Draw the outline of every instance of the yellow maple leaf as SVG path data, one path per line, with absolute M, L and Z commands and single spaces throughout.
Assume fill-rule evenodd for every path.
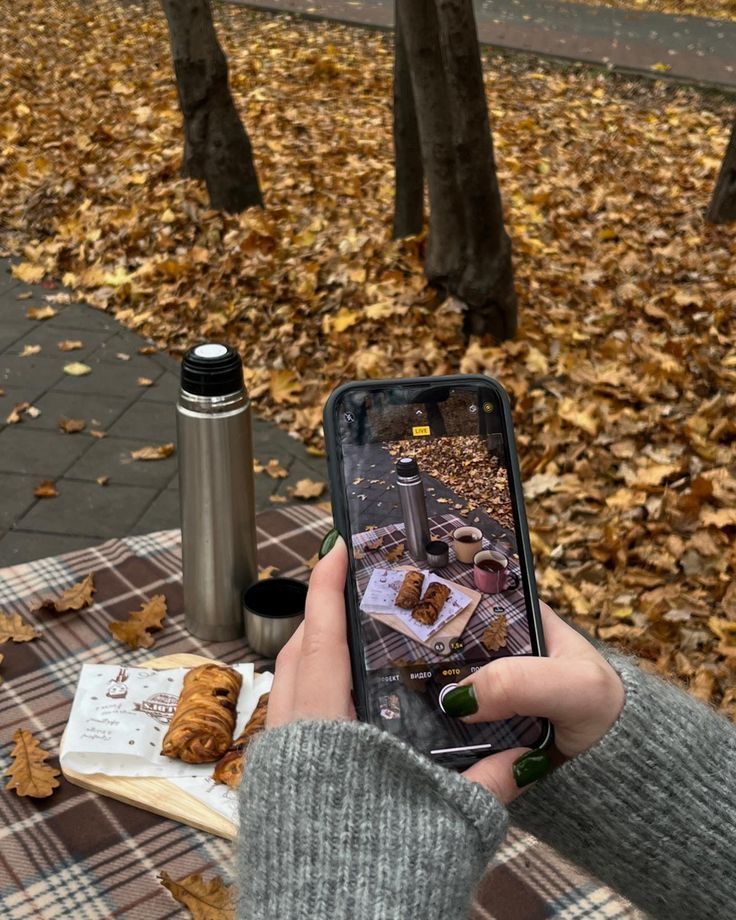
M 270 374 L 270 379 L 269 388 L 273 399 L 277 402 L 299 402 L 298 394 L 302 391 L 302 385 L 292 370 L 282 370 L 272 370 Z
M 38 283 L 45 277 L 45 270 L 42 265 L 38 265 L 28 262 L 24 262 L 12 267 L 12 275 L 27 283 Z

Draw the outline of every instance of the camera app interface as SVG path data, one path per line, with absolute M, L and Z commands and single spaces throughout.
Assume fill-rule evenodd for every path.
M 510 493 L 501 405 L 493 389 L 475 386 L 374 389 L 347 392 L 337 407 L 353 562 L 366 667 L 370 720 L 438 759 L 481 754 L 537 742 L 542 727 L 538 719 L 524 717 L 470 726 L 443 713 L 442 696 L 462 679 L 495 658 L 533 653 L 525 592 L 518 558 L 514 509 Z

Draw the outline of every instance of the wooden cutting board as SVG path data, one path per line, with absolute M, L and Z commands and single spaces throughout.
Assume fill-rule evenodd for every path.
M 102 774 L 82 774 L 70 769 L 62 769 L 63 775 L 71 783 L 80 787 L 221 837 L 231 840 L 236 836 L 236 826 L 220 814 L 165 779 L 158 777 L 115 777 Z M 197 655 L 181 653 L 153 659 L 144 663 L 146 667 L 160 669 L 182 667 L 192 667 L 212 662 L 212 659 Z

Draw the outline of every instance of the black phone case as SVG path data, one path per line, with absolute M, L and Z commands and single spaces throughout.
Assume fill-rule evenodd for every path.
M 502 407 L 504 431 L 508 448 L 508 470 L 514 501 L 517 544 L 520 566 L 524 573 L 525 599 L 531 614 L 532 625 L 530 638 L 535 655 L 546 655 L 536 582 L 510 405 L 507 393 L 501 384 L 493 378 L 479 374 L 393 379 L 352 381 L 336 387 L 325 402 L 323 418 L 332 509 L 334 525 L 347 544 L 350 562 L 350 575 L 346 583 L 345 593 L 348 622 L 348 634 L 355 706 L 359 720 L 377 724 L 368 715 L 366 680 L 367 676 L 363 654 L 358 599 L 353 574 L 354 564 L 335 415 L 335 407 L 339 398 L 352 390 L 378 389 L 418 384 L 429 386 L 465 385 L 474 383 L 492 388 L 498 396 Z M 453 769 L 464 769 L 485 756 L 468 754 L 446 757 L 437 761 Z M 553 742 L 552 724 L 543 719 L 544 727 L 535 748 L 545 748 Z

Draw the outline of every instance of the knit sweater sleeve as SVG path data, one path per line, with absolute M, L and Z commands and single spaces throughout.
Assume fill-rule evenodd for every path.
M 736 727 L 674 686 L 644 673 L 632 660 L 609 654 L 605 654 L 622 679 L 627 693 L 621 716 L 601 741 L 542 780 L 510 807 L 511 820 L 547 843 L 654 916 L 675 920 L 733 917 L 736 903 L 736 873 L 733 866 L 733 852 L 736 845 Z
M 352 722 L 298 722 L 267 731 L 250 747 L 240 795 L 240 829 L 236 847 L 240 920 L 319 920 L 326 917 L 383 920 L 388 917 L 456 920 L 467 919 L 471 896 L 489 859 L 506 833 L 506 808 L 480 786 L 435 765 L 393 737 L 369 725 Z

